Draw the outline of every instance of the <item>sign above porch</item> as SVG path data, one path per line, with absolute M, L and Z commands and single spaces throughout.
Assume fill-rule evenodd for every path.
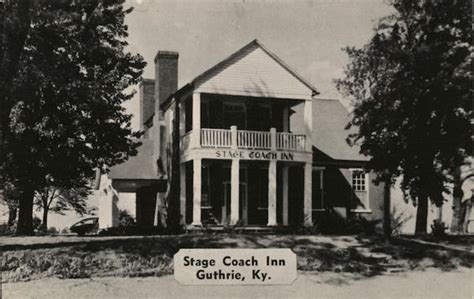
M 308 163 L 312 161 L 312 157 L 311 153 L 307 152 L 280 151 L 266 150 L 239 149 L 235 150 L 231 149 L 223 149 L 199 148 L 187 152 L 182 156 L 182 160 L 187 161 L 195 159 L 209 159 L 230 160 L 234 159 L 241 160 L 270 161 L 305 162 L 303 163 Z

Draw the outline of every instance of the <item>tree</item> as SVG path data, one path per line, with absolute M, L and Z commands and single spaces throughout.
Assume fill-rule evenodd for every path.
M 7 1 L 0 9 L 3 17 L 1 53 L 3 74 L 3 65 L 14 65 L 10 80 L 3 78 L 0 92 L 3 102 L 8 104 L 2 111 L 8 119 L 2 127 L 3 149 L 5 153 L 4 173 L 5 179 L 13 183 L 19 192 L 18 234 L 31 234 L 34 191 L 52 186 L 60 186 L 63 190 L 85 187 L 94 174 L 94 169 L 103 165 L 111 166 L 126 160 L 129 155 L 136 154 L 136 148 L 139 144 L 134 137 L 139 137 L 140 133 L 132 131 L 130 123 L 131 115 L 126 114 L 121 104 L 132 98 L 133 92 L 126 88 L 139 82 L 145 63 L 140 55 L 134 55 L 126 51 L 127 27 L 124 23 L 124 17 L 132 11 L 123 7 L 124 0 L 96 0 L 84 1 L 62 0 L 30 0 L 21 13 L 17 13 L 23 1 Z M 15 28 L 26 29 L 24 41 L 20 43 L 10 36 Z M 16 51 L 18 59 L 4 58 Z
M 446 190 L 446 183 L 452 181 L 450 173 L 460 166 L 460 162 L 453 158 L 460 149 L 471 154 L 472 148 L 470 121 L 472 114 L 472 75 L 470 68 L 472 59 L 471 34 L 471 1 L 420 1 L 394 0 L 390 2 L 395 9 L 395 13 L 379 20 L 374 29 L 374 34 L 368 43 L 361 48 L 346 48 L 350 61 L 345 70 L 345 78 L 336 82 L 338 89 L 353 100 L 353 117 L 348 127 L 355 126 L 359 131 L 348 136 L 348 143 L 360 145 L 360 152 L 371 157 L 367 167 L 378 173 L 378 181 L 393 183 L 396 176 L 403 176 L 401 185 L 407 201 L 410 197 L 417 206 L 416 233 L 426 233 L 427 224 L 428 199 L 441 206 L 443 199 L 442 192 Z
M 88 214 L 92 212 L 94 209 L 87 207 L 87 199 L 90 194 L 90 189 L 86 187 L 79 188 L 65 189 L 57 187 L 46 187 L 35 193 L 35 203 L 38 210 L 42 210 L 43 213 L 42 218 L 42 226 L 46 231 L 48 227 L 48 215 L 49 211 L 64 215 L 64 211 L 73 210 L 80 215 Z

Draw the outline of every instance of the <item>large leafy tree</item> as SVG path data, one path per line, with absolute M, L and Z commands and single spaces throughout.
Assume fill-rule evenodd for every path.
M 452 181 L 452 174 L 462 163 L 459 153 L 469 154 L 472 146 L 470 124 L 472 116 L 472 86 L 471 3 L 467 0 L 441 1 L 428 1 L 392 0 L 395 13 L 380 20 L 375 27 L 373 36 L 367 44 L 360 48 L 346 48 L 350 61 L 345 70 L 345 78 L 337 81 L 338 89 L 353 99 L 353 118 L 349 125 L 357 127 L 358 131 L 348 137 L 349 142 L 360 144 L 362 153 L 372 157 L 367 167 L 377 172 L 380 179 L 392 184 L 396 176 L 402 176 L 402 187 L 406 199 L 411 198 L 417 205 L 416 233 L 426 233 L 428 204 L 429 198 L 438 205 L 442 205 L 446 182 Z
M 2 64 L 11 67 L 8 79 L 2 78 L 2 112 L 8 116 L 2 128 L 3 148 L 5 152 L 4 171 L 5 178 L 14 184 L 19 193 L 19 212 L 17 234 L 32 234 L 32 216 L 34 192 L 53 185 L 65 189 L 84 187 L 90 178 L 94 177 L 94 168 L 105 164 L 110 166 L 125 160 L 128 155 L 136 153 L 137 144 L 132 137 L 138 137 L 138 133 L 132 131 L 130 123 L 131 115 L 126 114 L 121 104 L 134 95 L 126 88 L 139 82 L 145 64 L 141 56 L 126 52 L 127 27 L 124 23 L 124 18 L 132 9 L 124 9 L 123 0 L 89 0 L 85 1 L 63 0 L 31 0 L 22 6 L 23 1 L 6 1 L 0 11 L 3 18 L 1 51 Z M 25 29 L 24 39 L 19 46 L 15 38 L 9 38 L 15 28 Z

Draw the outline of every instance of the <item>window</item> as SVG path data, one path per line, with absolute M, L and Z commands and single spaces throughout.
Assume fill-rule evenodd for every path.
M 366 191 L 367 186 L 366 181 L 366 173 L 362 170 L 352 170 L 352 186 L 354 191 Z
M 351 181 L 353 191 L 352 198 L 351 202 L 352 210 L 356 212 L 371 212 L 369 205 L 368 173 L 361 169 L 352 169 L 352 183 Z

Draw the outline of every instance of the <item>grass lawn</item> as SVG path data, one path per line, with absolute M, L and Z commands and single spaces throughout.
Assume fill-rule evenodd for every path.
M 436 268 L 447 271 L 463 267 L 471 268 L 473 263 L 473 253 L 451 250 L 407 242 L 387 242 L 378 237 L 346 236 L 275 235 L 265 234 L 191 234 L 191 235 L 135 237 L 91 237 L 87 238 L 67 237 L 47 237 L 32 239 L 11 238 L 3 242 L 1 268 L 3 282 L 28 281 L 47 277 L 74 278 L 102 277 L 107 276 L 137 277 L 169 275 L 173 273 L 173 255 L 181 248 L 291 248 L 297 255 L 299 272 L 320 272 L 327 271 L 350 274 L 355 279 L 374 276 L 389 272 L 398 272 Z

